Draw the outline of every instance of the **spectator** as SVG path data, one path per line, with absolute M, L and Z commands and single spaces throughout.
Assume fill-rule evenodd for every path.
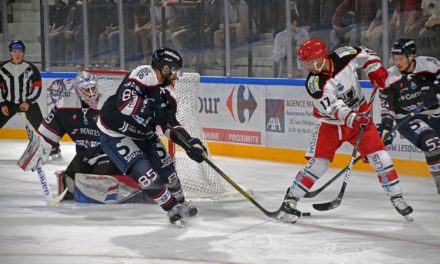
M 141 52 L 143 57 L 142 64 L 147 64 L 147 59 L 148 61 L 149 56 L 147 55 L 148 51 L 152 49 L 152 24 L 150 12 L 150 1 L 146 0 L 139 0 L 139 4 L 135 10 L 135 27 L 134 31 L 136 40 L 135 39 L 135 44 L 138 46 L 134 49 L 138 52 Z
M 61 0 L 54 0 L 54 5 L 49 6 L 49 41 L 50 59 L 51 65 L 63 65 L 65 58 L 65 51 L 64 28 L 65 23 L 66 25 L 67 9 L 67 5 Z M 38 39 L 41 43 L 41 35 L 39 35 Z
M 68 12 L 67 19 L 65 27 L 64 35 L 66 43 L 66 59 L 67 63 L 77 64 L 79 66 L 81 64 L 84 52 L 83 45 L 83 33 L 82 10 L 82 1 L 76 0 L 69 0 Z
M 344 0 L 336 9 L 332 19 L 332 23 L 333 29 L 330 34 L 330 50 L 333 51 L 339 47 L 346 45 L 352 46 L 359 45 L 361 41 L 360 36 L 360 32 L 358 35 L 358 25 L 361 31 L 367 29 L 371 22 L 376 16 L 377 11 L 379 8 L 379 0 L 366 0 L 362 1 L 354 0 Z M 359 17 L 356 16 L 357 12 Z
M 413 39 L 417 37 L 420 30 L 421 30 L 426 19 L 422 18 L 421 0 L 405 0 L 402 7 L 404 14 L 403 16 L 400 16 L 401 12 L 401 4 L 400 6 L 401 1 L 398 3 L 392 19 L 396 25 L 397 31 L 395 35 L 395 39 L 405 38 L 409 38 Z
M 420 50 L 425 51 L 426 55 L 428 55 L 436 57 L 440 57 L 440 53 L 438 48 L 440 44 L 440 0 L 423 0 L 421 6 L 427 19 L 424 25 L 419 34 L 420 37 L 418 39 Z
M 101 67 L 101 65 L 106 65 L 104 66 L 109 67 L 108 63 L 112 64 L 116 64 L 116 58 L 114 53 L 116 50 L 115 42 L 116 44 L 119 40 L 119 36 L 115 33 L 118 29 L 118 9 L 117 4 L 119 0 L 111 0 L 105 8 L 106 12 L 105 16 L 101 18 L 106 21 L 103 31 L 99 34 L 98 41 L 98 51 L 99 53 L 98 58 L 98 63 L 95 67 Z
M 230 31 L 230 38 L 231 42 L 243 40 L 248 34 L 248 18 L 249 12 L 247 3 L 243 0 L 228 0 L 228 8 Z M 224 41 L 224 24 L 220 24 L 219 29 L 214 32 L 213 41 L 215 51 L 216 63 L 218 64 L 222 64 L 220 58 L 222 57 L 220 53 L 220 49 L 223 45 Z M 224 21 L 222 16 L 222 20 Z
M 215 61 L 215 57 L 213 53 L 212 46 L 213 48 L 213 42 L 214 32 L 219 29 L 219 26 L 222 20 L 221 17 L 221 12 L 218 11 L 222 9 L 222 0 L 204 0 L 203 13 L 202 31 L 203 43 L 206 48 L 204 55 L 204 64 L 207 65 L 212 61 Z
M 275 64 L 275 68 L 274 77 L 281 77 L 286 72 L 284 68 L 285 68 L 287 56 L 287 48 L 289 44 L 287 38 L 287 29 L 276 34 L 274 42 L 273 59 Z M 306 40 L 309 39 L 309 33 L 304 29 L 300 27 L 297 27 L 297 19 L 294 11 L 292 9 L 291 16 L 291 23 L 290 28 L 292 35 L 292 39 L 293 59 L 295 67 L 299 74 L 296 76 L 305 78 L 308 73 L 303 70 L 297 60 L 297 56 L 296 55 L 300 45 Z
M 195 58 L 194 53 L 190 53 L 188 49 L 190 45 L 198 45 L 197 40 L 201 40 L 200 33 L 199 28 L 200 30 L 200 19 L 197 17 L 200 13 L 200 0 L 190 0 L 186 1 L 178 0 L 168 0 L 163 2 L 163 6 L 170 5 L 174 11 L 175 16 L 174 23 L 171 35 L 171 40 L 173 44 L 177 51 L 184 55 L 184 61 L 188 62 L 191 66 L 195 62 Z M 193 57 L 188 59 L 188 56 Z M 186 49 L 186 52 L 182 52 Z

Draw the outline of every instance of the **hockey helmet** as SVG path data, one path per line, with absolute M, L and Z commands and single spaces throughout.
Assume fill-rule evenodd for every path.
M 98 81 L 97 77 L 93 73 L 85 71 L 81 71 L 77 76 L 75 79 L 73 86 L 75 91 L 79 98 L 91 107 L 95 109 L 97 105 L 97 101 L 99 94 L 98 85 Z
M 416 45 L 414 40 L 410 39 L 398 39 L 393 45 L 391 49 L 391 53 L 394 54 L 406 54 L 407 57 L 412 54 L 416 54 L 417 50 Z
M 311 38 L 306 41 L 302 44 L 301 45 L 298 51 L 298 59 L 304 61 L 312 60 L 320 58 L 327 58 L 328 56 L 328 49 L 325 43 L 319 39 L 317 38 Z
M 183 64 L 183 62 L 182 58 L 178 52 L 170 48 L 165 47 L 163 48 L 158 49 L 153 53 L 151 66 L 156 69 L 161 70 L 166 65 L 168 65 L 170 69 L 178 70 L 178 69 L 182 68 Z
M 9 49 L 10 53 L 13 49 L 22 49 L 24 53 L 25 51 L 25 47 L 24 43 L 20 40 L 13 40 L 9 45 Z

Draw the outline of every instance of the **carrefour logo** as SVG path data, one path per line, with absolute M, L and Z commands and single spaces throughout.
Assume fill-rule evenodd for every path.
M 226 104 L 229 111 L 234 119 L 234 120 L 238 120 L 235 118 L 237 117 L 239 122 L 242 123 L 249 122 L 251 118 L 257 107 L 257 103 L 254 97 L 249 88 L 244 86 L 245 85 L 240 85 L 237 90 L 235 86 L 228 97 Z

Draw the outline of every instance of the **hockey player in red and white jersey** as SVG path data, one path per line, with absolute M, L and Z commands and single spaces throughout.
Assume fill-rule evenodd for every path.
M 366 115 L 368 105 L 362 93 L 357 74 L 357 69 L 363 69 L 372 83 L 376 83 L 380 87 L 384 87 L 388 75 L 386 70 L 382 65 L 379 57 L 372 51 L 364 47 L 341 47 L 329 56 L 327 46 L 320 39 L 312 38 L 302 44 L 298 52 L 298 57 L 304 69 L 310 72 L 306 80 L 306 90 L 312 99 L 314 105 L 313 114 L 319 120 L 312 135 L 310 145 L 306 152 L 307 164 L 296 176 L 292 184 L 288 189 L 281 206 L 278 218 L 283 221 L 293 223 L 297 221 L 298 216 L 297 203 L 312 187 L 317 180 L 325 173 L 337 150 L 345 141 L 354 145 L 359 134 L 361 126 L 366 126 L 358 150 L 362 157 L 366 158 L 375 170 L 385 192 L 398 212 L 404 216 L 409 215 L 413 210 L 403 199 L 398 177 L 389 154 L 385 151 L 385 147 L 371 118 Z
M 437 191 L 440 195 L 440 61 L 434 57 L 416 56 L 417 48 L 414 40 L 408 39 L 399 39 L 394 44 L 391 51 L 395 65 L 389 68 L 389 74 L 385 89 L 380 92 L 382 107 L 381 111 L 382 119 L 381 124 L 378 124 L 379 131 L 383 139 L 391 132 L 395 120 L 400 126 L 398 130 L 400 134 L 413 144 L 424 152 L 428 166 L 437 186 Z M 386 143 L 391 145 L 392 139 L 392 135 Z M 408 121 L 406 117 L 411 114 L 415 114 Z
M 176 143 L 184 148 L 190 158 L 198 162 L 202 162 L 206 149 L 199 139 L 191 137 L 176 119 L 177 103 L 170 85 L 173 81 L 177 79 L 182 65 L 182 58 L 177 52 L 169 48 L 161 48 L 154 52 L 151 65 L 142 65 L 130 72 L 121 83 L 116 93 L 107 100 L 103 107 L 97 124 L 101 130 L 101 146 L 122 172 L 130 174 L 139 184 L 145 193 L 166 211 L 171 223 L 179 224 L 183 223 L 183 218 L 187 216 L 193 216 L 197 214 L 197 209 L 190 203 L 186 201 L 179 178 L 176 172 L 172 159 L 156 134 L 156 125 L 161 126 L 165 135 L 169 137 Z M 167 126 L 172 125 L 186 140 L 191 147 L 187 147 Z

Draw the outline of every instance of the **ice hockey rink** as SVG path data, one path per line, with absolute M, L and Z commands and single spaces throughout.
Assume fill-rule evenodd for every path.
M 342 183 L 342 178 L 314 199 L 303 199 L 298 209 L 311 213 L 310 217 L 301 217 L 297 224 L 286 224 L 268 218 L 246 200 L 236 202 L 194 203 L 199 209 L 199 215 L 187 221 L 187 226 L 180 228 L 170 224 L 164 212 L 157 205 L 147 204 L 101 205 L 64 202 L 53 208 L 46 206 L 36 173 L 22 171 L 16 165 L 17 160 L 26 146 L 26 142 L 1 140 L 0 145 L 0 263 L 7 264 L 46 263 L 96 263 L 103 264 L 176 263 L 329 263 L 344 263 L 431 264 L 440 263 L 440 196 L 436 194 L 433 179 L 400 175 L 405 197 L 414 209 L 414 222 L 407 222 L 395 210 L 383 192 L 374 174 L 353 171 L 341 207 L 325 212 L 314 211 L 311 205 L 316 202 L 325 202 L 335 198 Z M 239 184 L 255 191 L 254 199 L 270 211 L 277 210 L 286 190 L 300 166 L 290 164 L 220 157 L 214 157 L 213 162 Z M 75 153 L 72 143 L 62 143 L 63 160 L 51 161 L 44 167 L 53 193 L 56 189 L 54 171 L 65 168 Z M 315 188 L 340 171 L 331 168 Z

